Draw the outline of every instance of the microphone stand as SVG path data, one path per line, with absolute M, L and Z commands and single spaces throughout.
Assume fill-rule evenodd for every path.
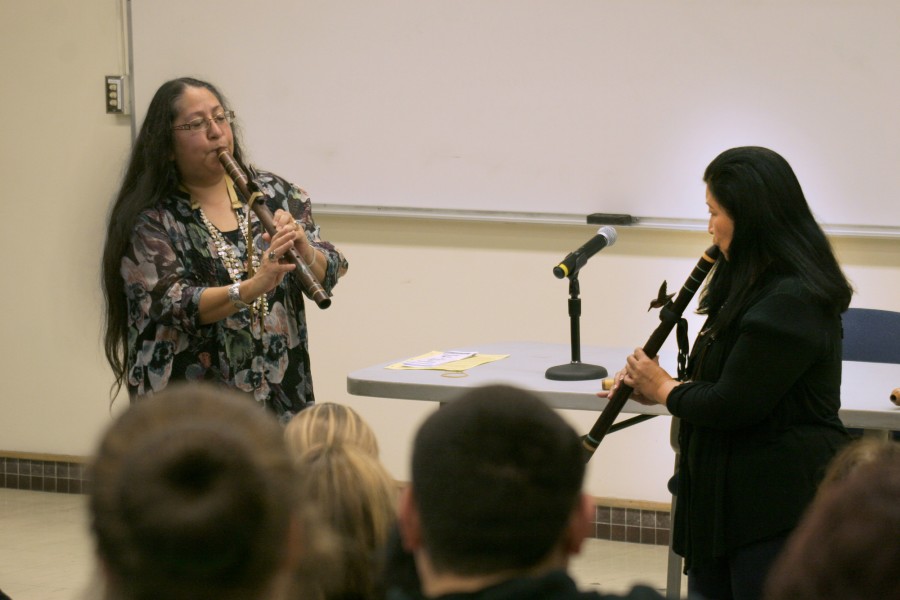
M 547 369 L 545 376 L 549 380 L 570 381 L 576 381 L 598 379 L 605 378 L 608 374 L 607 368 L 597 365 L 582 363 L 580 353 L 580 329 L 581 301 L 579 297 L 580 287 L 578 280 L 578 270 L 569 276 L 569 292 L 568 309 L 570 320 L 571 354 L 571 363 L 560 365 Z

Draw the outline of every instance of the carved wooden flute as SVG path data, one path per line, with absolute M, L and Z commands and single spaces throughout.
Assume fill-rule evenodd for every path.
M 238 188 L 245 201 L 251 204 L 252 209 L 266 230 L 271 236 L 275 235 L 276 229 L 272 213 L 264 202 L 250 202 L 252 195 L 248 187 L 249 179 L 227 149 L 219 150 L 218 157 L 223 166 Z M 296 265 L 295 273 L 303 289 L 321 309 L 327 309 L 331 304 L 331 300 L 318 280 L 314 276 L 309 268 L 296 253 L 292 247 L 284 255 L 289 261 Z
M 720 253 L 718 246 L 711 246 L 704 253 L 685 282 L 674 301 L 666 304 L 662 310 L 668 309 L 668 313 L 661 317 L 661 322 L 651 335 L 643 348 L 648 357 L 654 358 L 692 298 L 715 263 Z M 603 438 L 607 433 L 633 391 L 633 387 L 623 384 L 618 387 L 588 434 L 582 438 L 585 462 L 590 460 Z

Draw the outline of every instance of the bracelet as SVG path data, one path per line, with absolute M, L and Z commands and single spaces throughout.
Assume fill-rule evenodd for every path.
M 300 257 L 304 264 L 307 268 L 311 268 L 316 264 L 318 257 L 318 252 L 314 246 L 309 246 L 313 249 L 314 256 L 313 260 L 308 263 L 301 257 L 303 256 Z
M 228 298 L 237 309 L 240 310 L 248 308 L 250 305 L 242 301 L 240 295 L 240 282 L 235 282 L 229 286 L 228 291 Z
M 315 247 L 310 244 L 314 254 L 313 260 L 308 263 L 305 260 L 300 254 L 299 257 L 300 259 L 307 268 L 312 268 L 316 264 L 318 257 L 318 252 Z M 302 222 L 298 219 L 295 219 L 294 223 L 297 228 L 305 233 L 305 229 Z

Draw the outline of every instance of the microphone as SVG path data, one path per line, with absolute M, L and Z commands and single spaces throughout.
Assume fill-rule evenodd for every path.
M 553 274 L 558 278 L 570 277 L 576 275 L 577 273 L 591 257 L 605 247 L 614 245 L 617 239 L 617 234 L 615 229 L 609 226 L 605 226 L 600 228 L 595 236 L 589 240 L 579 248 L 565 257 L 561 263 L 553 268 Z

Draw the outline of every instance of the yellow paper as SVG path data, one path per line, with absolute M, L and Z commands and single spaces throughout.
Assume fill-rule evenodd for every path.
M 413 367 L 405 366 L 402 361 L 388 366 L 385 368 L 399 370 L 433 370 L 459 372 L 484 364 L 500 360 L 509 356 L 508 354 L 491 355 L 487 354 L 477 354 L 468 358 L 450 362 L 431 367 Z M 423 359 L 438 355 L 441 351 L 434 351 L 415 357 L 411 360 Z

